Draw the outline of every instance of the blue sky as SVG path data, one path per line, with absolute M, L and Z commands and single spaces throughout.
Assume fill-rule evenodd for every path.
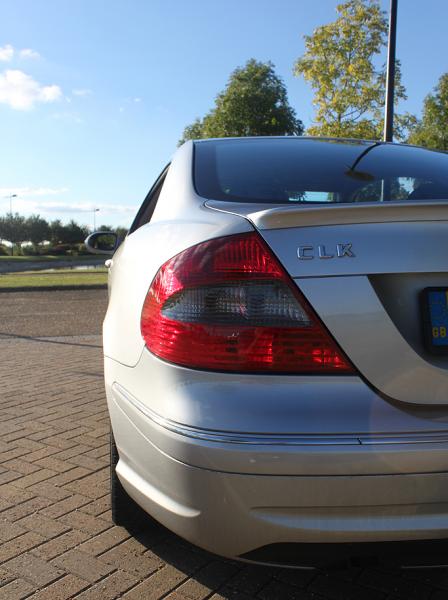
M 171 157 L 184 126 L 211 109 L 216 94 L 224 88 L 231 71 L 253 57 L 261 61 L 271 60 L 287 85 L 290 102 L 306 125 L 312 122 L 312 91 L 304 81 L 291 75 L 294 61 L 304 50 L 303 35 L 312 33 L 314 28 L 335 18 L 335 0 L 173 0 L 2 0 L 0 27 L 0 139 L 2 148 L 0 166 L 0 215 L 9 210 L 8 194 L 17 193 L 12 209 L 26 214 L 39 213 L 49 219 L 74 220 L 92 225 L 92 209 L 98 206 L 97 222 L 128 226 L 153 181 Z M 397 50 L 409 99 L 399 107 L 420 115 L 423 98 L 433 88 L 441 74 L 448 71 L 448 53 L 446 49 L 446 24 L 448 20 L 448 2 L 444 0 L 400 0 Z M 389 0 L 382 0 L 382 7 L 388 9 Z

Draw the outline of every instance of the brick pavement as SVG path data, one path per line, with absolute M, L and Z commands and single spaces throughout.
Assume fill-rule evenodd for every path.
M 64 600 L 70 598 L 97 600 L 120 598 L 128 600 L 235 599 L 362 600 L 448 600 L 448 570 L 404 571 L 374 568 L 333 572 L 317 571 L 297 571 L 251 566 L 220 559 L 188 544 L 162 528 L 155 531 L 144 530 L 135 537 L 123 528 L 114 526 L 110 519 L 108 488 L 108 446 L 109 424 L 103 389 L 99 323 L 90 326 L 91 334 L 80 336 L 35 337 L 35 321 L 30 326 L 34 333 L 24 328 L 14 333 L 0 333 L 0 599 Z M 98 292 L 96 297 L 90 294 L 81 297 L 96 302 L 99 314 L 104 307 L 104 292 Z M 86 306 L 80 300 L 78 318 L 82 322 Z M 63 330 L 64 315 L 61 311 L 59 327 Z M 14 304 L 14 295 L 8 293 L 8 303 Z M 0 293 L 0 307 L 5 298 Z M 41 336 L 46 325 L 41 322 Z

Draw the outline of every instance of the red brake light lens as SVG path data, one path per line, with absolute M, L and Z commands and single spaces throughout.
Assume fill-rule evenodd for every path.
M 326 330 L 297 288 L 258 234 L 254 232 L 218 238 L 191 247 L 170 259 L 160 268 L 147 293 L 141 316 L 141 331 L 147 347 L 155 355 L 170 362 L 192 368 L 242 372 L 297 373 L 353 373 L 353 367 Z

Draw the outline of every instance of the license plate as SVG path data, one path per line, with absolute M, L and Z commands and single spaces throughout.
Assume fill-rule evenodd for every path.
M 448 354 L 448 287 L 442 287 L 438 288 L 427 288 L 423 290 L 422 295 L 423 321 L 425 345 L 429 351 L 435 354 Z

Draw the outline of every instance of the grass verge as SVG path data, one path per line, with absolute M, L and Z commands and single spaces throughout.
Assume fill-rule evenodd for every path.
M 78 270 L 76 271 L 68 271 L 44 273 L 40 272 L 26 272 L 6 274 L 0 275 L 0 289 L 29 288 L 38 288 L 42 287 L 49 288 L 53 287 L 57 288 L 69 286 L 72 287 L 83 287 L 103 285 L 107 285 L 107 271 L 86 271 Z
M 84 255 L 73 256 L 69 255 L 65 255 L 51 256 L 53 255 L 26 256 L 22 255 L 18 256 L 0 256 L 0 262 L 7 262 L 11 261 L 18 262 L 41 262 L 64 261 L 70 262 L 83 261 L 87 261 L 96 260 L 102 256 L 96 255 L 86 254 Z M 103 259 L 106 260 L 107 256 Z

